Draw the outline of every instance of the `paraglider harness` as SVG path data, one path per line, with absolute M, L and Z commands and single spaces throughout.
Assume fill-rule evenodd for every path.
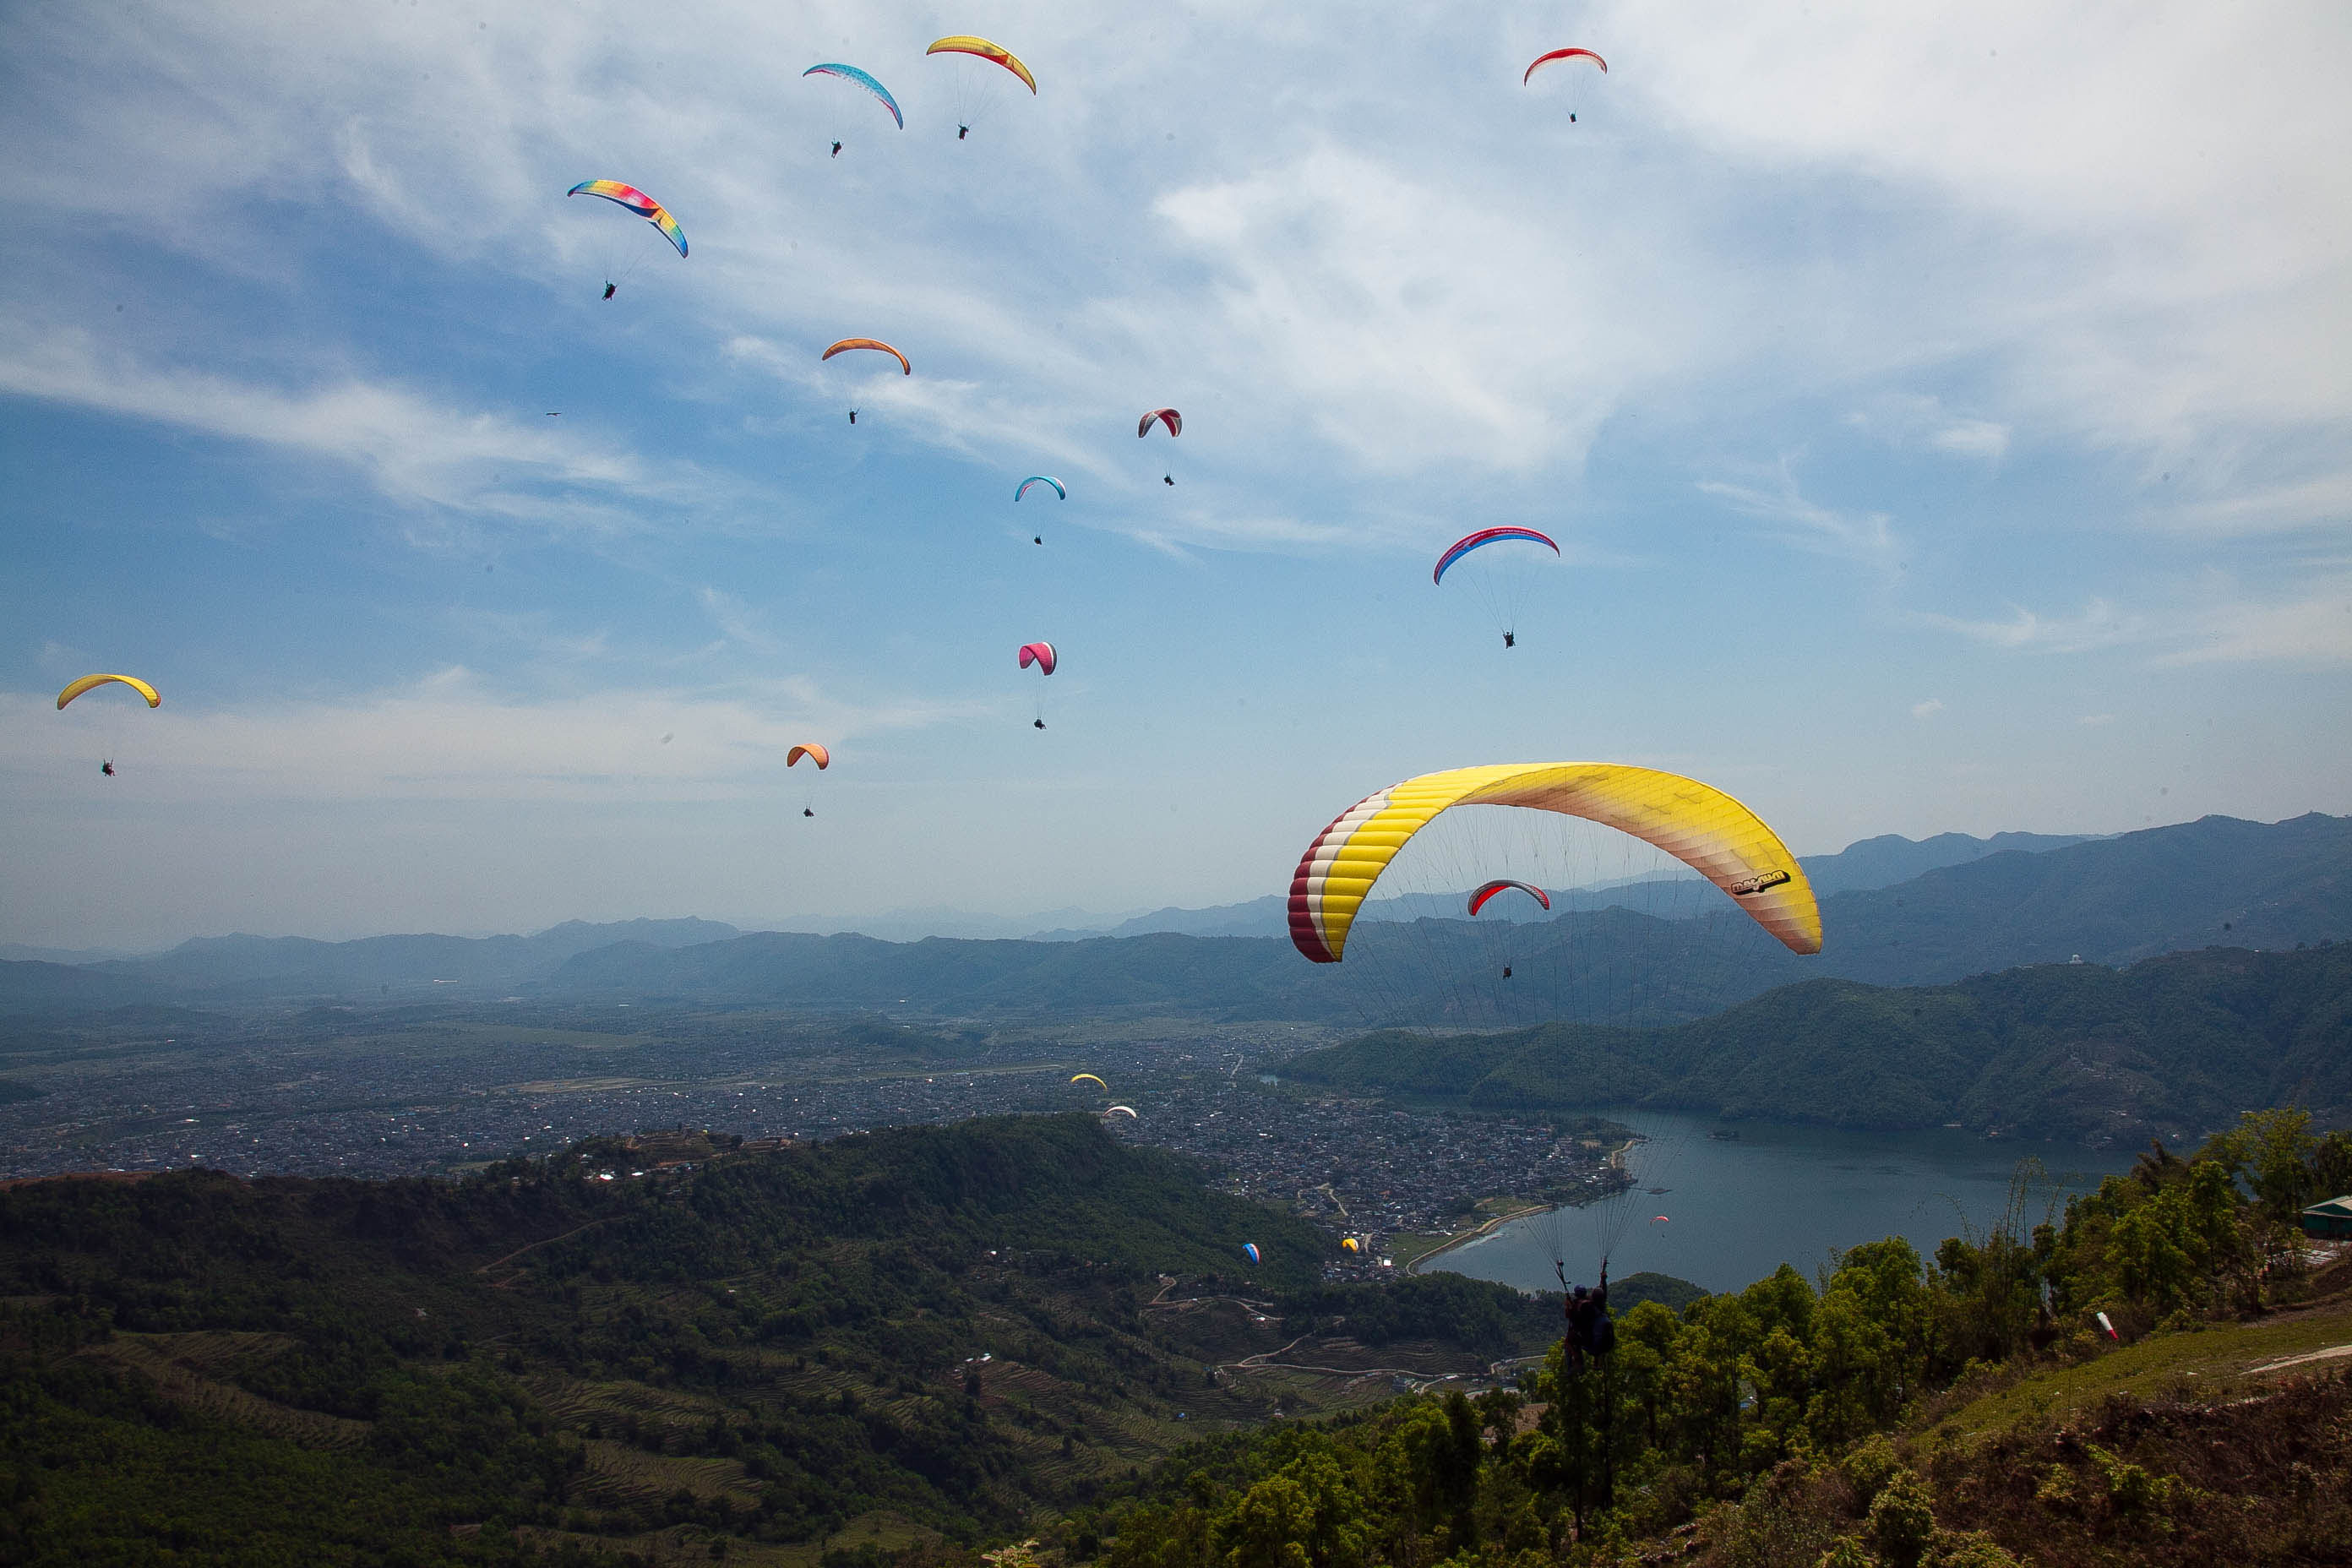
M 1591 1290 L 1569 1287 L 1562 1264 L 1556 1262 L 1556 1271 L 1568 1296 L 1562 1311 L 1568 1326 L 1564 1337 L 1569 1372 L 1572 1374 L 1581 1373 L 1588 1359 L 1597 1362 L 1605 1358 L 1614 1350 L 1614 1326 L 1607 1307 L 1607 1264 L 1604 1258 L 1598 1286 Z

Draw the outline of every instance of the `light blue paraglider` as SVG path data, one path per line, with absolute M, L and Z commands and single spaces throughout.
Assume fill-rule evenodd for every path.
M 904 130 L 904 118 L 899 107 L 888 90 L 873 76 L 856 67 L 837 63 L 822 63 L 810 68 L 803 73 L 804 78 L 811 75 L 824 74 L 850 81 L 866 89 L 887 108 L 900 129 Z

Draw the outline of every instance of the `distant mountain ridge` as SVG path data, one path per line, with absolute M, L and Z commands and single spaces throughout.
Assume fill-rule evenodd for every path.
M 2002 832 L 1985 839 L 1952 832 L 1916 841 L 1892 834 L 1859 841 L 1836 854 L 1800 858 L 1818 896 L 1890 886 L 1936 869 L 2008 852 L 2037 853 L 2092 841 L 2093 837 Z M 1204 936 L 1282 936 L 1287 932 L 1287 894 L 1273 894 L 1240 903 L 1202 909 L 1166 908 L 1101 929 L 1061 929 L 1035 933 L 1033 941 L 1076 940 L 1094 935 L 1124 936 L 1167 932 Z M 1463 911 L 1454 896 L 1420 896 L 1375 901 L 1372 919 L 1453 918 Z M 1604 908 L 1614 902 L 1640 908 L 1640 884 L 1610 884 L 1587 889 L 1549 889 L 1562 910 Z
M 1442 1037 L 1393 1030 L 1297 1057 L 1277 1069 L 1287 1079 L 1355 1090 L 1453 1099 L 1488 1110 L 1561 1110 L 1630 1105 L 1852 1127 L 1908 1129 L 1959 1122 L 1980 1132 L 2137 1142 L 2157 1132 L 2198 1135 L 2231 1125 L 2241 1109 L 2292 1102 L 2313 1110 L 2326 1125 L 2352 1121 L 2352 943 L 2333 942 L 2305 951 L 2260 953 L 2231 948 L 2168 953 L 2118 970 L 2093 963 L 2035 964 L 1937 986 L 1881 987 L 1825 978 L 1779 988 L 1706 1019 L 1657 1031 L 1556 1024 L 1504 1034 Z
M 1345 965 L 1306 964 L 1284 937 L 1159 933 L 1052 942 L 934 938 L 898 943 L 857 935 L 750 934 L 713 921 L 571 922 L 529 937 L 393 936 L 342 942 L 237 937 L 195 940 L 158 957 L 80 966 L 0 962 L 0 1012 L 52 1012 L 131 1004 L 349 996 L 363 991 L 495 991 L 950 1013 L 1124 1011 L 1227 1019 L 1314 1019 L 1365 1025 L 1372 981 L 1392 1015 L 1474 1028 L 1576 1016 L 1660 1024 L 1703 1016 L 1780 985 L 1828 974 L 1883 984 L 1922 984 L 2075 955 L 2111 964 L 2214 943 L 2271 949 L 2352 935 L 2352 819 L 2314 814 L 2270 826 L 2220 817 L 2048 848 L 1993 850 L 1887 887 L 1830 892 L 1822 900 L 1829 942 L 1819 958 L 1798 959 L 1741 919 L 1656 921 L 1622 907 L 1577 908 L 1526 928 L 1532 977 L 1556 950 L 1576 952 L 1554 969 L 1622 973 L 1620 989 L 1549 997 L 1522 981 L 1513 998 L 1517 1020 L 1458 1013 L 1461 989 L 1442 972 L 1478 952 L 1480 931 L 1457 916 L 1360 927 Z M 1906 856 L 1989 847 L 1987 839 L 1929 847 L 1873 839 L 1853 871 L 1865 878 Z

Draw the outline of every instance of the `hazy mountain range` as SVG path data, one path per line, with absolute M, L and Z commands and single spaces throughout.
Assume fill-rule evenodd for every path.
M 2026 835 L 1869 840 L 1809 864 L 1822 890 L 1828 944 L 1816 959 L 1791 956 L 1722 902 L 1708 918 L 1661 922 L 1620 906 L 1625 889 L 1562 898 L 1554 919 L 1513 929 L 1522 975 L 1508 990 L 1462 986 L 1461 974 L 1486 973 L 1498 926 L 1444 915 L 1360 928 L 1344 965 L 1303 963 L 1284 936 L 1150 931 L 1047 941 L 933 938 L 898 943 L 863 935 L 758 932 L 698 920 L 565 924 L 529 937 L 385 936 L 342 942 L 240 936 L 194 940 L 157 957 L 77 964 L 0 961 L 0 1011 L 34 1012 L 147 1003 L 508 992 L 586 998 L 662 997 L 796 1006 L 944 1012 L 1147 1012 L 1225 1018 L 1311 1018 L 1369 1025 L 1393 1015 L 1486 1027 L 1561 1017 L 1660 1024 L 1702 1016 L 1785 983 L 1830 975 L 1888 984 L 1943 984 L 1976 973 L 2074 957 L 2111 964 L 2207 944 L 2269 948 L 2352 935 L 2352 819 L 2313 815 L 2270 826 L 2218 817 L 2087 842 Z M 1272 899 L 1218 910 L 1169 911 L 1141 921 L 1194 917 L 1209 931 L 1256 920 Z M 1878 883 L 1923 860 L 1937 863 L 1907 879 Z

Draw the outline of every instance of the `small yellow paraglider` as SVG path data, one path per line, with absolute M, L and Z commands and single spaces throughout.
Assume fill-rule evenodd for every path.
M 61 690 L 55 703 L 60 711 L 77 698 L 96 688 L 110 683 L 121 683 L 130 687 L 142 697 L 151 710 L 159 707 L 161 699 L 155 689 L 139 678 L 121 674 L 99 673 L 85 676 L 75 680 Z
M 112 683 L 125 684 L 140 695 L 151 710 L 160 707 L 160 695 L 152 686 L 136 677 L 112 673 L 95 673 L 75 679 L 60 691 L 56 701 L 57 710 L 62 710 L 78 698 L 97 688 Z M 100 771 L 105 777 L 113 778 L 118 774 L 113 760 L 110 756 L 102 759 Z

